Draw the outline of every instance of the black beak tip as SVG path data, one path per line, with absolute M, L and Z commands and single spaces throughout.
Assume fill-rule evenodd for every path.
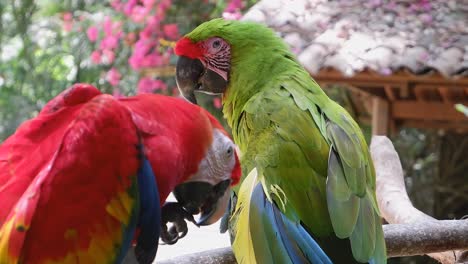
M 215 217 L 215 213 L 219 213 L 219 209 L 223 207 L 218 208 L 220 200 L 228 194 L 229 195 L 228 189 L 231 182 L 229 179 L 221 182 L 214 186 L 206 182 L 189 182 L 178 185 L 174 190 L 174 195 L 178 202 L 184 207 L 186 211 L 192 214 L 196 214 L 200 213 L 200 218 L 196 221 L 196 225 L 201 226 L 213 224 L 213 217 Z
M 193 92 L 188 95 L 183 97 L 185 97 L 185 99 L 194 104 L 197 104 L 197 100 L 195 96 L 194 92 Z

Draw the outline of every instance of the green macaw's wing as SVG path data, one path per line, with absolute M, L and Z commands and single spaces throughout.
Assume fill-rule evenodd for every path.
M 284 82 L 283 86 L 292 96 L 298 107 L 302 110 L 306 110 L 310 113 L 322 136 L 330 146 L 330 151 L 328 157 L 328 165 L 326 185 L 326 193 L 328 209 L 334 232 L 340 238 L 350 238 L 353 255 L 356 260 L 363 262 L 386 263 L 385 246 L 375 194 L 375 172 L 367 145 L 359 127 L 344 109 L 333 101 L 329 100 L 319 86 L 306 73 L 301 71 L 292 78 Z M 311 140 L 316 141 L 318 136 L 309 133 Z
M 332 234 L 332 229 L 328 214 L 325 188 L 327 161 L 329 149 L 328 144 L 321 135 L 320 130 L 316 127 L 309 112 L 300 110 L 288 92 L 282 88 L 277 90 L 267 90 L 249 102 L 244 109 L 244 118 L 247 128 L 254 137 L 256 141 L 249 144 L 242 160 L 245 168 L 256 167 L 259 172 L 259 179 L 265 188 L 267 197 L 276 203 L 279 209 L 293 221 L 301 221 L 317 236 Z M 260 119 L 267 120 L 262 122 L 255 122 Z
M 278 263 L 285 264 L 304 263 L 325 264 L 332 263 L 320 247 L 300 224 L 292 221 L 283 214 L 280 211 L 276 206 L 267 199 L 263 187 L 258 178 L 257 170 L 253 169 L 244 182 L 240 191 L 235 212 L 235 220 L 239 226 L 246 226 L 249 228 L 240 228 L 234 239 L 233 248 L 239 263 Z
M 326 186 L 327 192 L 327 199 L 329 211 L 334 231 L 339 238 L 346 238 L 350 236 L 354 229 L 357 220 L 360 207 L 359 208 L 360 203 L 358 197 L 352 194 L 350 189 L 347 185 L 343 170 L 339 162 L 335 151 L 332 149 L 330 153 L 327 182 Z M 342 219 L 347 221 L 334 221 L 334 219 Z

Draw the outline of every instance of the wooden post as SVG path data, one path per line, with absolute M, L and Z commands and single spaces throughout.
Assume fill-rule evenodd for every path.
M 389 103 L 385 100 L 379 97 L 376 96 L 372 98 L 372 135 L 387 135 L 388 133 L 389 117 Z

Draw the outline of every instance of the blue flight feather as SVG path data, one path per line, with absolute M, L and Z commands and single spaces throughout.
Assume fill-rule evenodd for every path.
M 276 233 L 278 238 L 273 241 L 265 241 L 265 243 L 273 243 L 277 245 L 269 248 L 278 248 L 281 252 L 285 252 L 288 256 L 281 256 L 293 263 L 297 263 L 332 264 L 332 262 L 317 243 L 303 227 L 300 223 L 293 222 L 289 219 L 278 209 L 276 205 L 268 201 L 260 182 L 254 188 L 251 198 L 250 210 L 257 210 L 256 214 L 264 216 L 263 232 Z
M 138 227 L 140 228 L 140 232 L 135 250 L 135 254 L 137 259 L 140 264 L 148 264 L 152 263 L 156 255 L 160 233 L 161 223 L 161 209 L 159 199 L 159 194 L 154 174 L 151 165 L 145 156 L 142 159 L 142 165 L 138 172 L 138 183 L 140 202 L 140 212 L 138 222 Z

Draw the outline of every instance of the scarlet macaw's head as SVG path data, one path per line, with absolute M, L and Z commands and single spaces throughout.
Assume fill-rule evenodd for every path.
M 218 121 L 210 114 L 206 110 L 202 109 L 209 118 L 213 129 L 213 139 L 204 157 L 199 164 L 198 171 L 192 175 L 183 183 L 177 186 L 173 192 L 178 202 L 190 213 L 194 215 L 200 213 L 200 217 L 197 221 L 197 225 L 208 225 L 212 224 L 221 218 L 226 210 L 230 199 L 230 186 L 236 185 L 239 181 L 241 177 L 241 168 L 235 144 Z

